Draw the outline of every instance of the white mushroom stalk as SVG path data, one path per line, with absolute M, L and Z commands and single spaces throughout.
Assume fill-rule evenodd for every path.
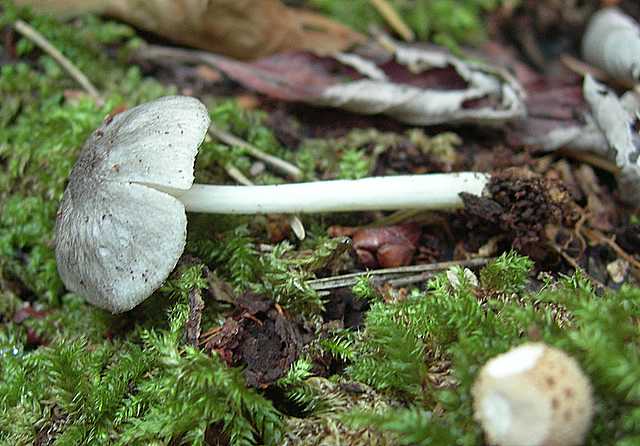
M 262 186 L 224 186 L 195 184 L 185 192 L 172 189 L 171 193 L 183 203 L 187 211 L 192 212 L 235 214 L 283 213 L 312 213 L 373 210 L 428 209 L 442 209 L 461 208 L 463 203 L 458 194 L 463 192 L 480 195 L 488 182 L 488 175 L 470 172 L 461 173 L 396 176 L 367 178 L 358 180 L 342 180 Z
M 235 214 L 329 212 L 343 211 L 408 209 L 441 209 L 462 207 L 458 193 L 481 194 L 488 180 L 488 175 L 469 173 L 383 177 L 346 181 L 330 181 L 268 186 L 232 186 L 194 185 L 193 169 L 196 156 L 210 123 L 208 111 L 197 99 L 186 97 L 166 97 L 133 108 L 108 119 L 87 140 L 72 171 L 58 213 L 56 224 L 56 258 L 59 272 L 67 288 L 85 297 L 89 302 L 115 313 L 132 309 L 154 292 L 173 270 L 184 249 L 186 238 L 186 211 Z

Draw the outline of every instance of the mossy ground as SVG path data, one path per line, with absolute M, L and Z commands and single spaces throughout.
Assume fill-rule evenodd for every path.
M 124 315 L 112 316 L 85 303 L 81 297 L 66 292 L 56 272 L 52 234 L 56 210 L 74 159 L 85 138 L 112 110 L 176 92 L 176 88 L 159 83 L 126 62 L 127 51 L 139 43 L 131 28 L 87 16 L 63 25 L 50 18 L 23 12 L 19 14 L 44 34 L 91 78 L 107 99 L 101 106 L 82 94 L 56 63 L 22 38 L 0 49 L 0 402 L 0 443 L 13 445 L 144 444 L 365 444 L 482 445 L 482 435 L 472 416 L 470 388 L 478 368 L 492 356 L 528 340 L 541 340 L 564 349 L 578 359 L 592 381 L 597 405 L 595 421 L 587 444 L 640 445 L 640 289 L 625 286 L 615 292 L 597 293 L 581 273 L 540 283 L 531 280 L 531 261 L 509 252 L 479 272 L 479 286 L 472 285 L 460 269 L 456 287 L 445 273 L 434 277 L 425 287 L 408 290 L 407 296 L 383 296 L 364 279 L 353 288 L 354 297 L 369 301 L 364 325 L 358 331 L 323 323 L 325 301 L 304 282 L 328 263 L 339 243 L 325 236 L 331 223 L 368 223 L 359 215 L 305 217 L 308 235 L 304 242 L 282 241 L 269 253 L 257 248 L 270 240 L 267 218 L 190 216 L 187 254 L 167 283 L 140 307 Z M 202 330 L 216 329 L 233 307 L 212 297 L 210 279 L 212 270 L 238 293 L 248 290 L 268 297 L 305 327 L 311 338 L 287 374 L 268 389 L 247 388 L 241 369 L 228 367 L 218 355 L 185 342 L 190 293 L 201 290 L 205 298 Z M 356 142 L 370 136 L 360 131 L 338 141 L 344 145 L 337 155 L 319 157 L 316 153 L 331 148 L 325 140 L 307 140 L 296 153 L 283 149 L 266 124 L 262 112 L 247 112 L 225 98 L 204 98 L 215 122 L 269 152 L 298 163 L 308 178 L 333 177 L 357 178 L 370 173 L 371 163 Z M 199 153 L 196 176 L 200 182 L 225 182 L 224 166 L 228 162 L 247 172 L 252 163 L 242 150 L 207 141 Z M 6 30 L 19 13 L 7 2 L 0 13 L 0 26 Z M 261 183 L 284 181 L 267 173 L 254 178 Z M 331 364 L 330 371 L 319 372 L 318 363 Z

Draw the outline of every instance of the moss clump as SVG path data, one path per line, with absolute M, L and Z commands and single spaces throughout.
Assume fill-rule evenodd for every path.
M 239 371 L 227 368 L 221 361 L 183 343 L 185 325 L 188 314 L 188 294 L 192 290 L 204 287 L 200 266 L 193 266 L 181 272 L 164 287 L 162 295 L 171 302 L 167 322 L 138 321 L 132 330 L 119 329 L 118 337 L 103 339 L 110 329 L 108 324 L 97 325 L 93 330 L 102 330 L 102 340 L 90 340 L 79 327 L 66 327 L 65 333 L 55 336 L 49 345 L 32 352 L 25 350 L 26 338 L 23 325 L 5 324 L 0 339 L 0 395 L 0 439 L 4 443 L 29 444 L 47 439 L 55 440 L 56 444 L 147 444 L 151 441 L 180 441 L 192 444 L 204 444 L 205 432 L 211 425 L 219 425 L 223 434 L 234 444 L 247 445 L 262 442 L 277 444 L 280 433 L 280 417 L 272 404 L 253 390 L 246 388 Z
M 640 365 L 638 319 L 640 315 L 640 291 L 628 287 L 598 297 L 589 284 L 579 273 L 538 294 L 523 292 L 523 275 L 532 262 L 512 254 L 505 254 L 481 272 L 482 282 L 492 288 L 474 288 L 461 272 L 458 277 L 461 285 L 451 286 L 445 273 L 430 281 L 427 292 L 414 291 L 406 300 L 391 304 L 375 303 L 367 315 L 365 330 L 353 347 L 352 361 L 347 373 L 354 379 L 400 396 L 415 409 L 404 411 L 392 411 L 384 415 L 361 413 L 352 419 L 358 424 L 368 422 L 397 434 L 402 444 L 445 444 L 476 445 L 481 441 L 481 433 L 472 420 L 470 389 L 480 366 L 490 358 L 526 340 L 541 340 L 563 349 L 579 360 L 594 385 L 598 410 L 588 444 L 597 445 L 616 439 L 620 444 L 632 444 L 640 434 L 638 412 L 635 408 L 640 390 Z M 411 422 L 417 411 L 432 410 L 437 407 L 442 410 L 441 416 L 423 412 L 422 422 Z M 494 293 L 496 289 L 519 294 L 505 300 Z M 450 368 L 443 365 L 451 361 Z

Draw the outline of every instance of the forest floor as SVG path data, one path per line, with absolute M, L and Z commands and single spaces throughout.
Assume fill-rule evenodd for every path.
M 0 2 L 0 443 L 19 445 L 135 444 L 284 445 L 483 445 L 487 441 L 474 416 L 472 387 L 479 370 L 488 359 L 526 342 L 545 342 L 574 356 L 592 383 L 595 412 L 585 445 L 640 445 L 640 214 L 621 197 L 613 162 L 574 150 L 540 151 L 523 143 L 511 125 L 409 125 L 385 116 L 356 114 L 334 108 L 312 106 L 259 93 L 215 65 L 144 56 L 145 44 L 168 45 L 161 37 L 138 31 L 122 23 L 87 14 L 65 21 Z M 216 128 L 301 169 L 298 180 L 356 179 L 371 176 L 472 171 L 492 174 L 485 196 L 463 195 L 464 208 L 450 211 L 385 211 L 255 216 L 189 215 L 186 250 L 164 285 L 135 309 L 114 316 L 66 290 L 56 269 L 54 230 L 56 214 L 70 172 L 86 138 L 108 117 L 156 98 L 176 94 L 195 96 L 205 104 Z M 512 11 L 499 6 L 476 19 L 484 37 L 474 41 L 473 54 L 508 67 L 526 88 L 536 112 L 572 117 L 573 96 L 582 86 L 582 74 L 571 61 L 578 58 L 581 33 L 598 2 L 522 2 Z M 209 134 L 201 146 L 195 167 L 196 182 L 216 184 L 281 184 L 293 180 L 253 156 L 243 144 L 228 144 Z M 83 91 L 58 63 L 13 28 L 18 17 L 40 32 L 91 80 L 100 93 L 100 101 Z M 469 43 L 443 25 L 437 40 L 459 53 Z M 348 14 L 333 2 L 313 3 L 340 20 Z M 640 8 L 630 0 L 619 5 L 640 22 Z

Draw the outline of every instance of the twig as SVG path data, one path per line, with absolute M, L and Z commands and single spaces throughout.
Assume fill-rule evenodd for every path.
M 389 25 L 406 41 L 413 41 L 415 38 L 413 31 L 408 27 L 396 11 L 386 0 L 370 0 L 373 5 Z
M 102 104 L 104 101 L 101 95 L 86 76 L 39 32 L 22 20 L 17 20 L 14 24 L 14 28 L 25 37 L 34 43 L 61 65 L 74 80 L 91 96 L 92 96 L 97 103 Z
M 273 168 L 296 180 L 302 178 L 302 171 L 297 167 L 286 161 L 266 153 L 254 146 L 230 133 L 216 127 L 215 125 L 211 124 L 209 128 L 209 132 L 211 136 L 228 145 L 242 147 L 253 157 L 262 161 Z
M 402 278 L 409 280 L 407 283 L 414 283 L 428 277 L 435 272 L 446 270 L 454 266 L 469 267 L 479 267 L 485 265 L 494 258 L 477 258 L 472 260 L 440 262 L 436 263 L 393 268 L 388 268 L 348 274 L 326 278 L 310 280 L 306 283 L 312 288 L 318 291 L 354 286 L 357 282 L 357 279 L 363 276 L 371 276 L 375 282 L 380 282 L 396 280 L 396 283 L 405 283 L 398 280 Z M 424 278 L 419 280 L 420 277 Z
M 230 163 L 224 164 L 224 168 L 227 174 L 238 183 L 247 186 L 251 186 L 255 184 L 248 178 L 238 169 Z M 295 215 L 289 215 L 288 218 L 288 223 L 296 236 L 300 240 L 304 240 L 306 237 L 306 232 L 303 224 L 299 217 Z
M 253 185 L 253 182 L 246 177 L 242 172 L 230 163 L 224 165 L 225 172 L 234 180 L 238 183 L 247 186 Z
M 598 80 L 609 83 L 613 83 L 625 89 L 630 89 L 634 87 L 634 83 L 627 80 L 611 78 L 604 70 L 584 62 L 568 54 L 562 54 L 560 58 L 561 63 L 573 72 L 582 76 L 589 74 Z
M 559 245 L 552 241 L 550 241 L 549 246 L 566 261 L 571 266 L 577 271 L 580 270 L 584 272 L 588 279 L 592 282 L 598 287 L 602 289 L 606 289 L 605 285 L 591 275 L 580 266 L 575 259 L 568 255 Z
M 582 230 L 585 234 L 589 238 L 598 242 L 605 244 L 611 248 L 617 255 L 629 263 L 632 267 L 632 271 L 634 275 L 637 279 L 639 276 L 640 266 L 640 262 L 634 257 L 628 253 L 623 249 L 611 238 L 605 236 L 601 231 L 594 229 L 586 228 L 582 228 Z
M 594 166 L 615 175 L 619 175 L 621 169 L 614 163 L 598 155 L 577 150 L 564 148 L 554 151 L 554 155 L 570 157 L 574 159 Z

